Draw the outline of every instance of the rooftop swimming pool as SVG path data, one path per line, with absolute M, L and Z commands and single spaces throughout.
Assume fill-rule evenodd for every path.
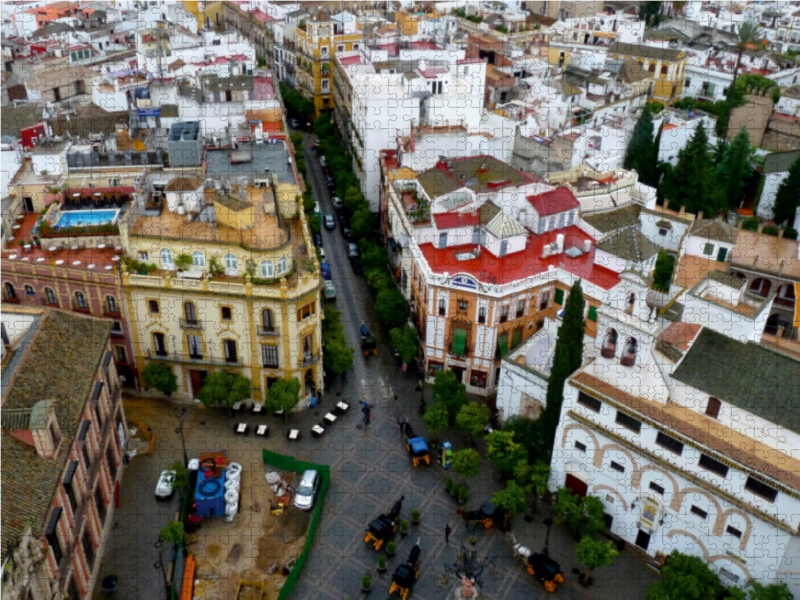
M 108 223 L 113 223 L 117 218 L 120 211 L 117 209 L 104 209 L 100 210 L 91 210 L 69 211 L 63 211 L 55 225 L 56 228 L 63 228 L 80 227 L 100 225 Z

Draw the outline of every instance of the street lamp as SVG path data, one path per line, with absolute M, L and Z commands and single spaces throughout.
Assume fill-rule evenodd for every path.
M 179 433 L 181 441 L 183 453 L 183 463 L 184 467 L 188 467 L 188 457 L 185 444 L 184 432 L 183 431 L 184 420 L 186 412 L 186 408 L 182 408 L 177 412 L 176 416 L 179 420 L 179 425 L 174 432 Z

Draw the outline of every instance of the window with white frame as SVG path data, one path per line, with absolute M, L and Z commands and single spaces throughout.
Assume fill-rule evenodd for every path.
M 260 263 L 260 268 L 261 278 L 270 279 L 274 277 L 274 266 L 273 262 L 269 260 L 265 260 Z
M 322 90 L 325 91 L 329 91 L 330 87 L 330 83 L 329 79 L 324 79 L 321 81 L 322 85 Z
M 236 276 L 238 273 L 238 259 L 234 254 L 228 253 L 225 257 L 225 263 L 226 275 L 231 276 Z
M 170 249 L 164 248 L 160 251 L 160 257 L 163 270 L 174 270 L 174 257 L 173 253 Z
M 200 268 L 204 268 L 206 266 L 205 257 L 202 251 L 197 250 L 192 253 L 192 258 L 193 266 Z

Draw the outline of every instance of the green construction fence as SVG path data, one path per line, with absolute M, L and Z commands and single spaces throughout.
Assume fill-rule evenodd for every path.
M 308 556 L 312 548 L 324 505 L 324 501 L 330 482 L 330 471 L 329 466 L 301 461 L 292 457 L 265 450 L 262 453 L 264 463 L 276 468 L 297 473 L 307 470 L 315 470 L 320 474 L 321 482 L 319 494 L 311 520 L 304 548 L 281 589 L 278 600 L 287 600 L 291 594 L 302 572 Z

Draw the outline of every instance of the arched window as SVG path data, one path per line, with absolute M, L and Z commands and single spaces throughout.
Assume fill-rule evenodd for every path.
M 82 292 L 78 291 L 75 293 L 76 307 L 80 309 L 88 309 L 88 306 L 85 295 Z
M 636 359 L 636 355 L 638 351 L 638 341 L 632 337 L 627 338 L 627 339 L 622 358 L 621 359 L 621 364 L 624 366 L 634 366 Z
M 16 298 L 16 294 L 14 286 L 10 282 L 6 282 L 5 284 L 5 288 L 6 294 L 7 299 L 14 299 Z
M 27 284 L 23 286 L 25 287 L 24 288 L 26 295 L 35 295 L 35 291 L 33 287 L 31 285 Z
M 117 313 L 119 312 L 117 307 L 116 300 L 114 296 L 110 295 L 106 297 L 106 302 L 107 312 L 112 313 Z
M 231 276 L 238 276 L 238 258 L 234 255 L 229 253 L 225 255 L 225 265 L 226 275 Z
M 487 308 L 485 307 L 481 307 L 479 308 L 478 317 L 478 322 L 482 324 L 486 324 L 487 314 Z
M 764 278 L 758 278 L 753 281 L 749 290 L 751 294 L 752 293 L 763 297 L 767 297 L 771 290 L 772 284 L 768 279 Z
M 609 328 L 606 337 L 604 345 L 601 352 L 601 355 L 606 358 L 611 358 L 615 355 L 617 346 L 618 336 L 617 332 L 614 328 Z
M 195 307 L 192 302 L 184 302 L 184 314 L 187 325 L 197 325 L 197 316 Z
M 279 259 L 277 267 L 278 273 L 279 276 L 287 271 L 287 260 L 284 256 L 283 258 Z
M 261 278 L 270 279 L 274 277 L 274 266 L 273 262 L 269 260 L 265 260 L 260 263 Z
M 634 293 L 630 293 L 627 299 L 627 302 L 626 311 L 628 314 L 632 314 L 633 312 L 636 300 L 636 294 Z
M 160 256 L 162 265 L 162 269 L 167 270 L 174 270 L 174 257 L 173 253 L 170 249 L 164 248 L 160 251 Z
M 204 268 L 206 265 L 205 257 L 202 251 L 197 250 L 192 252 L 192 256 L 193 266 L 200 268 Z
M 274 332 L 275 328 L 275 323 L 274 312 L 270 309 L 264 309 L 262 312 L 262 327 L 265 332 Z
M 54 292 L 52 288 L 46 287 L 44 291 L 45 291 L 46 301 L 48 305 L 57 305 L 57 300 Z

